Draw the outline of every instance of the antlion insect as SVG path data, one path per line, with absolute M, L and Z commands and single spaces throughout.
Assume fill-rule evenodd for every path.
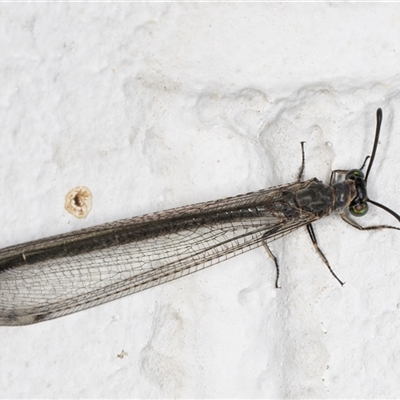
M 262 245 L 274 261 L 277 270 L 275 286 L 278 287 L 279 271 L 278 261 L 269 248 L 268 243 L 302 226 L 306 226 L 314 247 L 335 278 L 343 285 L 319 247 L 312 226 L 313 222 L 335 211 L 339 212 L 344 221 L 361 230 L 381 229 L 386 228 L 399 230 L 399 228 L 386 225 L 362 227 L 345 213 L 348 209 L 353 216 L 362 216 L 366 214 L 370 203 L 383 209 L 400 221 L 400 216 L 388 208 L 368 198 L 366 190 L 367 182 L 376 153 L 382 119 L 382 111 L 378 108 L 375 139 L 371 157 L 367 156 L 361 168 L 347 171 L 337 170 L 332 172 L 330 185 L 326 185 L 315 178 L 301 182 L 304 168 L 304 143 L 302 143 L 302 163 L 297 182 L 224 199 L 192 205 L 106 224 L 10 247 L 0 250 L 0 325 L 23 325 L 48 320 L 99 305 L 187 275 Z M 365 177 L 362 170 L 369 158 L 369 162 Z M 344 180 L 338 179 L 344 175 Z

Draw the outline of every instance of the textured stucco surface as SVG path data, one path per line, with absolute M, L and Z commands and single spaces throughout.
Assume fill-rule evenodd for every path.
M 332 169 L 359 168 L 372 147 L 376 108 L 383 107 L 384 115 L 381 143 L 369 183 L 369 196 L 400 212 L 399 200 L 400 108 L 400 5 L 364 3 L 214 4 L 151 4 L 113 3 L 105 4 L 0 4 L 0 189 L 1 209 L 0 247 L 162 209 L 239 194 L 295 180 L 301 158 L 300 141 L 306 141 L 306 178 L 317 177 L 327 183 Z M 264 397 L 353 398 L 400 397 L 399 273 L 400 235 L 397 231 L 359 232 L 334 215 L 314 225 L 321 247 L 345 285 L 341 288 L 318 257 L 303 229 L 271 245 L 281 264 L 281 290 L 274 290 L 275 267 L 262 248 L 175 282 L 71 316 L 33 326 L 14 328 L 0 327 L 0 398 L 238 397 Z M 86 219 L 78 220 L 64 210 L 64 197 L 71 188 L 86 185 L 93 193 L 93 209 Z M 361 224 L 397 223 L 388 215 L 373 207 Z

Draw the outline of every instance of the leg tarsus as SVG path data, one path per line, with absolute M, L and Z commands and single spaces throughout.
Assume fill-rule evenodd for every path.
M 300 169 L 298 174 L 297 181 L 299 182 L 303 179 L 303 175 L 305 167 L 305 156 L 304 147 L 305 141 L 303 141 L 301 142 L 302 156 L 302 161 Z
M 279 276 L 279 265 L 276 257 L 272 252 L 269 247 L 263 236 L 262 241 L 262 243 L 269 256 L 272 258 L 275 264 L 276 269 L 276 273 L 275 288 L 280 289 L 279 284 L 278 286 Z
M 367 162 L 367 160 L 371 158 L 370 156 L 366 156 L 365 161 L 364 159 L 363 165 L 359 169 L 361 172 L 364 168 Z
M 327 259 L 319 247 L 318 244 L 312 225 L 310 223 L 306 225 L 307 229 L 308 232 L 312 242 L 317 252 L 321 258 L 328 268 L 331 273 L 342 286 L 343 286 L 345 282 L 341 281 L 332 269 Z
M 355 221 L 353 220 L 343 212 L 339 214 L 342 219 L 351 226 L 360 230 L 374 230 L 387 229 L 391 229 L 400 230 L 400 228 L 387 225 L 383 225 L 371 226 L 364 227 L 360 225 Z

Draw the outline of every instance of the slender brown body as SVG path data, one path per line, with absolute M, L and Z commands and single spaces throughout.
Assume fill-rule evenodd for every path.
M 51 319 L 95 306 L 179 278 L 257 247 L 263 245 L 274 261 L 277 270 L 276 287 L 278 287 L 279 269 L 278 261 L 269 248 L 268 243 L 302 226 L 306 226 L 315 248 L 335 278 L 342 284 L 341 280 L 336 276 L 318 245 L 311 223 L 337 210 L 346 222 L 359 229 L 399 228 L 383 225 L 363 228 L 344 213 L 348 209 L 353 215 L 360 216 L 367 212 L 367 201 L 384 209 L 400 220 L 400 216 L 386 207 L 369 199 L 366 190 L 366 182 L 376 152 L 382 115 L 379 109 L 377 115 L 377 129 L 372 155 L 365 178 L 361 170 L 334 171 L 332 177 L 336 173 L 345 173 L 345 180 L 337 183 L 332 178 L 329 186 L 315 179 L 301 181 L 304 164 L 304 149 L 302 167 L 297 182 L 224 199 L 187 206 L 115 222 L 10 247 L 0 250 L 0 325 L 24 325 Z
M 5 325 L 33 323 L 87 308 L 172 280 L 261 245 L 263 238 L 268 242 L 289 233 L 294 229 L 328 215 L 334 210 L 348 206 L 353 189 L 352 183 L 344 182 L 330 187 L 315 179 L 233 197 L 174 209 L 116 222 L 19 245 L 0 250 L 0 324 Z

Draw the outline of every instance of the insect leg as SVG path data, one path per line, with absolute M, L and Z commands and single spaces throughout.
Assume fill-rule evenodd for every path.
M 330 185 L 332 185 L 338 181 L 338 179 L 336 177 L 337 174 L 345 174 L 349 171 L 347 170 L 335 170 L 331 172 Z
M 300 169 L 298 174 L 297 181 L 299 182 L 303 179 L 303 175 L 305 166 L 305 160 L 304 143 L 306 142 L 302 141 L 301 143 L 302 155 L 302 161 Z
M 363 164 L 360 169 L 360 171 L 362 171 L 366 164 L 367 160 L 371 158 L 370 156 L 366 156 L 366 157 Z
M 341 213 L 339 214 L 344 221 L 355 228 L 359 229 L 360 230 L 372 230 L 387 229 L 391 229 L 400 230 L 400 228 L 387 225 L 383 225 L 371 226 L 364 227 L 360 225 L 356 222 L 350 218 L 344 213 Z
M 276 273 L 275 288 L 280 288 L 278 284 L 279 278 L 279 265 L 276 257 L 272 252 L 269 247 L 264 237 L 262 237 L 262 243 L 269 256 L 272 258 L 275 264 L 276 269 Z
M 312 225 L 310 223 L 306 225 L 306 226 L 312 242 L 317 252 L 322 259 L 323 261 L 326 265 L 331 273 L 342 286 L 344 285 L 344 281 L 343 283 L 334 272 L 331 267 L 327 259 L 319 247 L 318 244 Z
M 336 177 L 336 175 L 340 174 L 344 175 L 347 174 L 348 170 L 335 170 L 331 172 L 330 185 L 332 185 L 338 181 L 338 180 Z M 370 157 L 371 156 L 367 156 L 364 161 L 363 165 L 361 166 L 360 171 L 365 167 L 367 161 Z

